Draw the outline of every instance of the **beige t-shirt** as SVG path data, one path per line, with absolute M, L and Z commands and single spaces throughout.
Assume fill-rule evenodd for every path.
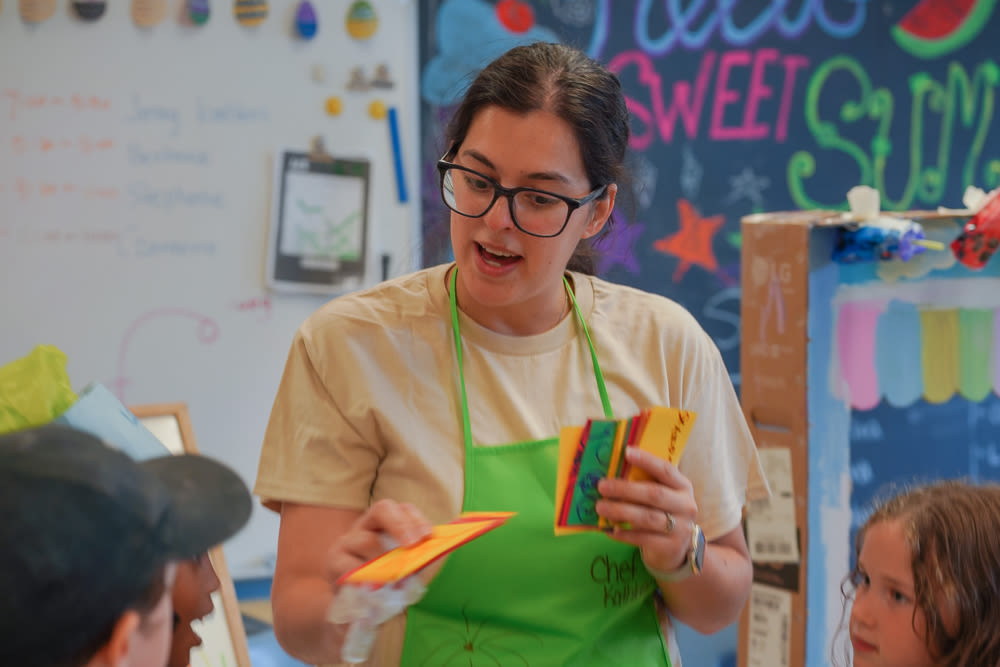
M 328 302 L 303 323 L 294 339 L 266 431 L 255 490 L 267 506 L 277 509 L 282 501 L 360 509 L 383 497 L 415 503 L 433 524 L 450 520 L 460 512 L 463 493 L 464 457 L 460 395 L 446 283 L 447 264 L 422 270 Z M 692 483 L 699 512 L 698 521 L 710 541 L 738 527 L 744 502 L 768 495 L 756 450 L 722 359 L 712 340 L 686 310 L 668 298 L 572 272 L 575 297 L 594 344 L 615 417 L 630 416 L 649 406 L 671 406 L 695 411 L 698 415 L 679 467 Z M 488 446 L 557 436 L 562 426 L 578 425 L 603 413 L 589 348 L 575 313 L 545 333 L 524 337 L 501 335 L 481 326 L 459 312 L 464 369 L 474 443 Z M 371 665 L 397 665 L 405 619 L 402 614 L 381 627 Z

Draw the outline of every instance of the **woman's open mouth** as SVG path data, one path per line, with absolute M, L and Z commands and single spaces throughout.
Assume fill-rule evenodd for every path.
M 481 244 L 477 243 L 477 249 L 480 257 L 487 265 L 499 268 L 503 268 L 511 265 L 521 260 L 521 256 L 503 250 L 498 248 L 487 248 Z

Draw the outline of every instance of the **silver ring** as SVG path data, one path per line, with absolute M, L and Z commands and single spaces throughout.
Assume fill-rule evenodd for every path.
M 673 515 L 669 512 L 664 512 L 665 517 L 666 521 L 665 532 L 667 535 L 671 534 L 674 528 L 675 522 Z

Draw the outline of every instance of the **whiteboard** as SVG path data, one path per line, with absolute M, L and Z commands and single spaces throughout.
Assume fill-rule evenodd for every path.
M 60 2 L 54 16 L 38 24 L 25 24 L 12 0 L 0 6 L 0 328 L 0 364 L 21 357 L 41 342 L 56 345 L 68 355 L 68 375 L 77 391 L 93 381 L 104 384 L 125 404 L 184 401 L 204 453 L 229 463 L 250 483 L 254 481 L 264 429 L 294 330 L 330 296 L 269 292 L 264 280 L 274 156 L 279 149 L 306 150 L 318 135 L 331 155 L 364 158 L 371 162 L 368 243 L 362 287 L 382 278 L 382 254 L 390 255 L 389 276 L 403 273 L 419 266 L 419 196 L 399 202 L 388 123 L 368 114 L 373 101 L 398 109 L 403 171 L 412 194 L 417 191 L 416 2 L 372 0 L 380 23 L 372 38 L 356 41 L 345 31 L 346 1 L 313 0 L 320 28 L 312 41 L 296 37 L 292 25 L 298 0 L 270 0 L 268 20 L 252 29 L 234 20 L 232 1 L 211 0 L 211 17 L 203 27 L 181 23 L 183 0 L 168 0 L 167 18 L 152 28 L 137 28 L 130 17 L 131 1 L 109 2 L 104 16 L 90 24 L 77 19 L 68 2 Z M 238 579 L 272 574 L 278 517 L 256 505 L 249 526 L 224 547 L 231 572 Z M 394 87 L 351 91 L 346 86 L 356 68 L 368 77 L 384 62 Z M 339 100 L 340 115 L 327 114 L 327 99 Z

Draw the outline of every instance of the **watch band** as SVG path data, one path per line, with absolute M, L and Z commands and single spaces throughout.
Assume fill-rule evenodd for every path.
M 643 559 L 644 564 L 652 576 L 659 581 L 668 582 L 675 582 L 684 580 L 691 576 L 700 574 L 702 570 L 706 543 L 703 532 L 698 524 L 693 524 L 691 540 L 685 561 L 676 569 L 672 571 L 662 571 L 651 568 Z

